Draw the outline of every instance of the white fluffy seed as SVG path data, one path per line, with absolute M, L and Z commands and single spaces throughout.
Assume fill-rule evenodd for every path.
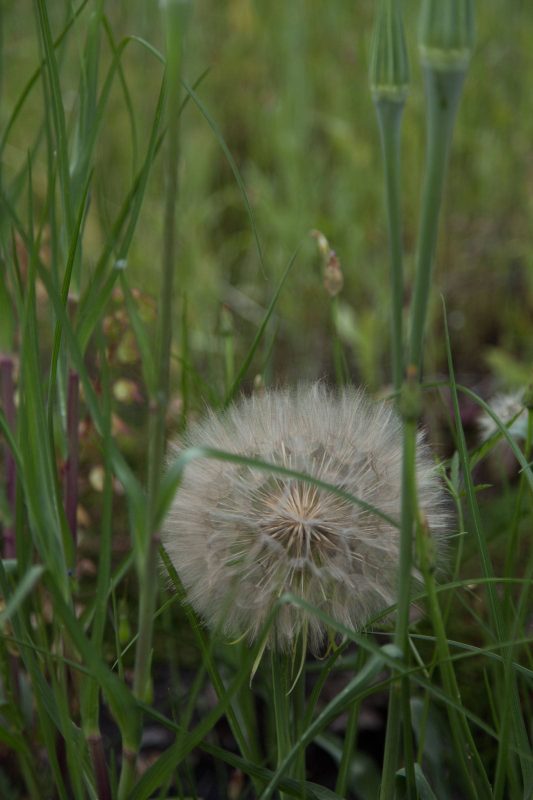
M 361 629 L 372 617 L 395 602 L 399 554 L 399 530 L 393 524 L 343 497 L 299 479 L 210 458 L 202 458 L 189 463 L 162 534 L 165 547 L 187 591 L 189 602 L 209 625 L 234 639 L 245 635 L 251 643 L 258 637 L 279 596 L 289 591 L 351 629 Z M 213 448 L 282 466 L 333 485 L 398 520 L 400 513 L 402 445 L 401 424 L 390 404 L 370 401 L 363 391 L 349 388 L 335 393 L 319 383 L 285 390 L 270 390 L 240 401 L 218 416 L 213 413 L 192 426 L 176 450 L 192 446 Z M 438 556 L 442 557 L 448 529 L 443 490 L 432 458 L 420 434 L 417 453 L 417 488 L 419 505 L 428 522 Z M 318 652 L 327 632 L 317 616 L 293 605 L 280 606 L 269 634 L 268 645 L 288 651 L 304 628 L 310 649 Z

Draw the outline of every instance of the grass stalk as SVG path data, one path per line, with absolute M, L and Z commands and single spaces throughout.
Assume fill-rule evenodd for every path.
M 419 414 L 419 389 L 415 381 L 404 385 L 401 401 L 404 423 L 403 438 L 402 485 L 401 511 L 400 554 L 398 580 L 398 598 L 394 636 L 394 644 L 403 653 L 404 659 L 402 666 L 408 666 L 409 651 L 408 642 L 409 613 L 411 597 L 411 580 L 413 539 L 416 505 L 416 427 Z M 388 800 L 394 796 L 395 779 L 400 752 L 403 726 L 404 736 L 404 744 L 408 744 L 407 739 L 411 737 L 410 718 L 408 712 L 409 680 L 405 677 L 391 683 L 380 796 L 380 800 Z M 408 791 L 414 784 L 414 777 L 406 765 L 406 774 Z
M 409 364 L 414 365 L 420 377 L 422 367 L 424 338 L 442 200 L 452 138 L 459 103 L 473 45 L 474 32 L 472 0 L 424 0 L 421 10 L 419 43 L 425 87 L 426 107 L 426 158 L 416 259 L 415 279 L 412 306 L 409 357 Z
M 347 793 L 350 768 L 355 751 L 360 710 L 360 700 L 355 700 L 351 705 L 349 712 L 348 721 L 345 734 L 341 759 L 339 765 L 335 791 L 340 797 L 345 797 Z M 356 659 L 356 674 L 364 665 L 365 654 L 362 648 L 359 648 Z
M 68 524 L 76 549 L 77 535 L 78 476 L 79 468 L 79 439 L 78 435 L 79 417 L 79 375 L 71 369 L 68 379 L 67 402 L 67 460 L 65 474 L 65 511 Z
M 503 800 L 506 782 L 513 758 L 510 751 L 513 742 L 527 751 L 529 745 L 527 734 L 520 736 L 521 725 L 515 717 L 517 704 L 513 702 L 513 693 L 518 697 L 513 669 L 516 646 L 511 645 L 505 648 L 504 657 L 502 704 L 500 711 L 501 718 L 493 793 L 494 800 Z M 506 554 L 504 569 L 504 577 L 509 578 L 515 574 L 517 556 L 519 552 L 519 528 L 526 486 L 526 475 L 523 471 L 520 477 L 519 487 Z M 527 585 L 522 589 L 516 609 L 512 600 L 512 585 L 504 585 L 504 623 L 512 632 L 508 640 L 515 641 L 519 639 L 522 626 L 526 624 L 528 589 Z M 530 461 L 533 439 L 533 410 L 528 406 L 527 432 L 524 453 L 526 460 Z M 528 787 L 533 787 L 532 778 L 533 770 L 531 764 L 522 759 L 522 768 L 524 779 L 524 790 L 527 797 Z M 525 578 L 531 580 L 533 572 L 533 559 L 526 567 Z M 518 701 L 518 714 L 522 712 L 521 705 Z M 512 789 L 508 785 L 508 793 Z
M 416 423 L 420 415 L 420 399 L 415 384 L 421 376 L 425 327 L 442 197 L 450 147 L 456 115 L 468 61 L 461 51 L 461 59 L 455 59 L 454 35 L 464 38 L 461 26 L 465 21 L 458 8 L 445 3 L 435 6 L 435 0 L 426 0 L 422 8 L 421 44 L 427 108 L 426 164 L 418 242 L 407 375 L 400 400 L 400 412 L 404 421 L 404 445 L 402 475 L 402 517 L 397 613 L 394 642 L 408 658 L 407 638 L 411 584 L 411 567 L 416 500 Z M 409 685 L 404 677 L 400 687 L 391 685 L 382 780 L 380 798 L 384 800 L 394 797 L 394 783 L 400 748 L 401 707 L 403 707 L 404 748 L 406 757 L 407 791 L 416 793 L 412 760 L 409 756 L 411 730 L 406 716 L 409 712 Z M 395 143 L 392 124 L 398 120 L 393 116 L 389 121 L 391 147 Z M 391 253 L 398 246 L 391 237 Z M 394 64 L 394 58 L 390 55 L 385 64 Z M 450 23 L 452 31 L 451 40 L 446 27 Z M 398 302 L 393 293 L 393 309 Z
M 9 446 L 4 444 L 4 463 L 6 487 L 6 498 L 11 519 L 3 528 L 3 557 L 8 560 L 16 557 L 15 505 L 16 497 L 16 466 L 14 457 Z M 11 356 L 0 354 L 0 380 L 1 402 L 7 423 L 14 434 L 16 420 L 16 414 L 14 398 L 14 385 L 13 376 L 14 362 Z
M 400 155 L 401 125 L 409 81 L 409 66 L 404 33 L 400 0 L 379 0 L 372 45 L 370 75 L 370 86 L 375 105 L 379 129 L 385 182 L 385 197 L 388 226 L 391 298 L 391 344 L 393 385 L 396 392 L 400 390 L 404 377 L 403 354 L 403 256 L 400 194 L 401 186 Z
M 291 732 L 291 698 L 288 696 L 291 684 L 290 678 L 291 668 L 291 660 L 289 654 L 279 654 L 272 648 L 271 655 L 271 667 L 273 698 L 273 708 L 276 734 L 277 754 L 277 765 L 282 764 L 290 751 L 293 743 L 293 738 Z M 280 800 L 287 800 L 287 795 L 280 791 Z M 293 771 L 285 770 L 285 777 L 291 777 Z
M 452 400 L 457 432 L 458 451 L 464 476 L 466 496 L 484 575 L 487 579 L 486 601 L 491 628 L 491 636 L 501 642 L 509 642 L 504 614 L 493 583 L 494 571 L 483 529 L 480 511 L 470 467 L 464 431 L 462 427 L 458 397 L 458 388 L 455 378 L 447 320 L 445 315 L 445 333 Z M 506 734 L 505 714 L 510 713 L 512 720 L 509 733 L 518 752 L 530 753 L 531 749 L 529 744 L 520 702 L 515 674 L 513 670 L 505 669 L 505 664 L 510 662 L 512 646 L 507 645 L 503 650 L 504 672 L 503 679 L 500 670 L 496 674 L 496 679 L 504 683 L 498 683 L 501 706 L 498 710 L 500 714 L 500 724 Z M 525 784 L 531 777 L 531 768 L 528 758 L 522 760 L 522 768 Z M 526 479 L 530 479 L 529 468 L 525 462 L 524 474 Z M 519 463 L 524 456 L 519 452 Z M 504 737 L 504 747 L 507 747 L 507 741 Z
M 438 663 L 445 690 L 448 696 L 456 702 L 456 706 L 448 705 L 447 711 L 454 748 L 455 757 L 463 779 L 463 784 L 470 798 L 491 797 L 491 786 L 479 754 L 466 717 L 456 709 L 463 706 L 460 692 L 453 667 L 442 613 L 438 599 L 431 553 L 431 542 L 430 535 L 423 519 L 417 526 L 417 542 L 421 568 L 426 588 L 430 615 L 435 633 Z
M 403 256 L 400 193 L 401 184 L 400 159 L 401 124 L 404 106 L 403 100 L 384 98 L 376 100 L 376 109 L 379 126 L 385 179 L 385 191 L 388 225 L 391 295 L 391 343 L 393 384 L 395 391 L 399 392 L 404 377 L 403 352 Z
M 399 0 L 380 0 L 377 13 L 371 59 L 370 82 L 378 120 L 385 181 L 385 193 L 388 224 L 391 297 L 391 341 L 393 386 L 398 395 L 400 409 L 403 419 L 403 444 L 400 553 L 398 572 L 398 601 L 394 643 L 403 654 L 407 665 L 409 657 L 408 638 L 412 554 L 416 489 L 416 425 L 419 415 L 419 400 L 417 388 L 412 380 L 404 384 L 403 327 L 403 255 L 400 194 L 401 186 L 400 159 L 401 124 L 409 77 L 409 69 Z M 391 682 L 380 798 L 393 798 L 403 730 L 403 740 L 405 753 L 407 798 L 411 798 L 416 790 L 413 768 L 410 710 L 410 686 L 406 676 Z
M 176 0 L 167 0 L 164 6 L 164 21 L 167 37 L 166 90 L 167 133 L 166 186 L 162 272 L 159 307 L 159 321 L 156 345 L 156 361 L 157 367 L 156 390 L 150 401 L 147 510 L 146 529 L 141 540 L 137 561 L 139 589 L 138 636 L 136 646 L 133 685 L 134 698 L 145 701 L 149 689 L 153 625 L 157 590 L 157 564 L 159 537 L 154 527 L 159 501 L 160 479 L 162 475 L 166 440 L 166 415 L 169 399 L 170 365 L 172 334 L 173 290 L 177 251 L 176 214 L 178 187 L 180 97 L 183 24 L 183 4 Z M 128 742 L 124 742 L 124 761 L 118 791 L 119 800 L 126 800 L 134 781 L 136 760 L 142 732 L 141 718 L 139 714 L 129 730 Z
M 428 308 L 433 265 L 438 233 L 438 225 L 450 147 L 455 120 L 465 75 L 464 69 L 446 71 L 436 70 L 429 66 L 424 66 L 424 72 L 427 106 L 427 144 L 426 167 L 423 189 L 421 212 L 420 233 L 417 248 L 416 265 L 410 337 L 409 363 L 415 366 L 420 374 L 422 367 L 424 335 Z

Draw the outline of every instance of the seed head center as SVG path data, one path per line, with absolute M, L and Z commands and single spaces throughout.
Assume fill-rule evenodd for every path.
M 283 546 L 291 558 L 315 558 L 320 552 L 334 547 L 335 529 L 329 524 L 325 516 L 327 505 L 317 488 L 301 482 L 295 482 L 284 487 L 284 491 L 269 498 L 267 503 L 268 512 L 262 526 L 263 532 Z

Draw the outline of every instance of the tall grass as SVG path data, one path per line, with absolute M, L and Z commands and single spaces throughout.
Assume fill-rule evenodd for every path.
M 112 798 L 186 797 L 429 798 L 533 798 L 531 731 L 531 519 L 533 404 L 526 393 L 527 435 L 522 443 L 476 392 L 458 380 L 454 363 L 461 352 L 444 307 L 441 317 L 446 374 L 432 375 L 439 353 L 427 323 L 445 185 L 456 124 L 461 156 L 470 151 L 461 127 L 472 109 L 458 104 L 473 44 L 469 2 L 422 3 L 421 48 L 426 94 L 427 141 L 412 303 L 407 326 L 404 306 L 410 259 L 403 246 L 413 228 L 412 188 L 422 169 L 418 155 L 419 114 L 407 119 L 411 102 L 420 104 L 415 68 L 409 100 L 407 59 L 415 21 L 408 15 L 405 35 L 399 1 L 379 2 L 373 53 L 372 86 L 380 130 L 370 118 L 370 92 L 357 92 L 357 117 L 375 147 L 365 164 L 344 117 L 320 117 L 317 129 L 350 166 L 310 165 L 312 110 L 335 83 L 342 109 L 349 104 L 349 77 L 338 72 L 313 85 L 306 77 L 312 49 L 349 30 L 360 45 L 369 39 L 372 19 L 368 11 L 274 3 L 258 11 L 244 0 L 228 3 L 236 53 L 226 110 L 215 103 L 221 80 L 205 55 L 205 6 L 165 0 L 154 21 L 142 2 L 122 11 L 103 0 L 58 4 L 35 0 L 31 22 L 2 9 L 2 27 L 26 38 L 27 63 L 15 74 L 5 68 L 15 59 L 5 32 L 1 42 L 4 71 L 1 153 L 0 426 L 3 437 L 0 681 L 0 794 L 7 797 Z M 196 449 L 167 464 L 166 438 L 209 405 L 223 410 L 257 373 L 257 388 L 289 373 L 293 382 L 329 363 L 328 325 L 333 342 L 332 373 L 343 383 L 353 370 L 374 389 L 390 380 L 405 424 L 398 604 L 358 632 L 346 628 L 291 594 L 278 599 L 317 614 L 336 639 L 322 660 L 306 657 L 304 644 L 293 664 L 264 654 L 269 625 L 252 647 L 208 633 L 187 604 L 177 573 L 160 545 L 159 531 L 188 462 L 208 457 L 268 471 L 273 467 L 239 455 Z M 441 465 L 457 525 L 448 573 L 436 576 L 430 533 L 416 506 L 415 431 L 425 408 L 437 409 L 441 395 L 452 449 Z M 310 270 L 309 232 L 325 222 L 329 241 L 343 243 L 344 293 L 329 300 Z M 519 477 L 499 490 L 501 540 L 492 536 L 478 475 L 497 452 L 511 454 Z M 383 220 L 388 213 L 390 283 L 357 266 L 362 255 L 374 258 L 353 211 Z M 260 72 L 270 46 L 282 92 L 272 99 L 262 83 L 263 96 L 246 95 L 242 119 L 233 115 L 244 62 Z M 494 434 L 481 444 L 469 441 L 462 422 L 465 397 L 494 419 Z M 373 753 L 365 745 L 365 718 L 379 716 L 388 692 L 387 724 Z M 428 613 L 412 617 L 412 567 L 425 581 L 416 603 Z M 253 158 L 239 126 L 250 126 L 262 106 Z M 372 174 L 369 188 L 354 202 L 354 175 Z M 452 170 L 447 201 L 453 206 L 464 184 Z M 377 173 L 379 140 L 384 157 L 385 205 Z M 357 291 L 375 301 L 373 312 L 349 298 Z M 375 332 L 390 318 L 391 346 Z M 317 200 L 331 181 L 335 188 L 321 207 Z M 315 360 L 300 357 L 312 347 Z

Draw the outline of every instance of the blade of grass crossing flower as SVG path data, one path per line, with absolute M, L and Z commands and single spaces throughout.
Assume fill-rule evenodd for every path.
M 338 487 L 315 478 L 305 473 L 289 469 L 282 466 L 224 451 L 203 447 L 192 447 L 185 450 L 174 459 L 169 468 L 163 477 L 161 487 L 161 494 L 157 517 L 158 525 L 162 522 L 171 504 L 183 472 L 188 463 L 199 458 L 211 458 L 232 463 L 244 465 L 251 468 L 286 476 L 301 480 L 319 488 L 323 489 L 358 506 L 364 510 L 377 516 L 396 528 L 400 527 L 399 523 L 383 511 Z

